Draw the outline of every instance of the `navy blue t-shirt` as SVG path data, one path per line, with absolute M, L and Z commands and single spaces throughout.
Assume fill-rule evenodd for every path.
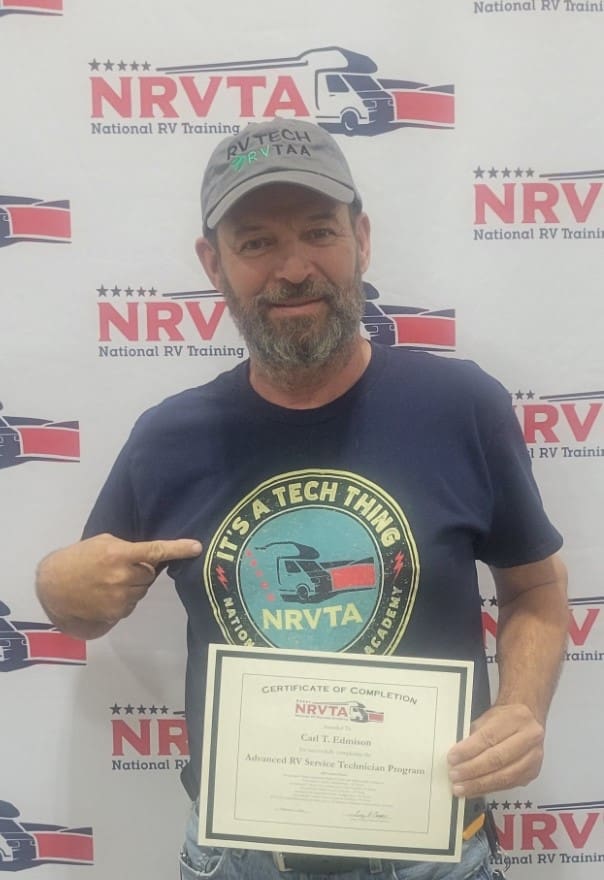
M 269 403 L 251 389 L 246 362 L 205 385 L 173 396 L 141 415 L 114 466 L 85 527 L 85 538 L 105 531 L 127 540 L 194 538 L 203 542 L 203 555 L 167 566 L 188 615 L 186 709 L 190 737 L 192 792 L 199 770 L 207 643 L 215 642 L 274 647 L 473 660 L 475 664 L 473 716 L 489 707 L 489 692 L 475 559 L 502 568 L 542 560 L 560 548 L 561 537 L 547 519 L 531 471 L 530 460 L 506 390 L 473 363 L 373 345 L 371 362 L 361 379 L 339 399 L 313 410 L 292 410 Z

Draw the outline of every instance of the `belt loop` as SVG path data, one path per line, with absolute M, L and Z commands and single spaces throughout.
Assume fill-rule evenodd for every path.
M 369 858 L 369 869 L 371 874 L 377 874 L 382 872 L 383 868 L 381 859 Z
M 280 872 L 290 872 L 293 870 L 285 865 L 284 855 L 282 852 L 278 852 L 272 851 L 272 857 L 275 865 Z

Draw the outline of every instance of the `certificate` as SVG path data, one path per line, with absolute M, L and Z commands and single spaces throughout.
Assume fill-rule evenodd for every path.
M 328 855 L 455 862 L 460 860 L 463 825 L 463 800 L 452 796 L 446 757 L 451 746 L 469 732 L 473 663 L 466 662 L 210 645 L 208 665 L 200 806 L 199 842 L 204 845 Z

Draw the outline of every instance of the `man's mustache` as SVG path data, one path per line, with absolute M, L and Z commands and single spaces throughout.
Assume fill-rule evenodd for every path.
M 336 295 L 335 288 L 331 284 L 308 280 L 297 284 L 287 282 L 272 290 L 268 290 L 256 297 L 256 305 L 261 307 L 284 304 L 293 300 L 301 303 L 321 298 L 330 302 L 334 300 Z

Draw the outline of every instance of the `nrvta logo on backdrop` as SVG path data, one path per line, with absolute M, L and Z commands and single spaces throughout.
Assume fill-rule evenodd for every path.
M 149 359 L 190 357 L 203 358 L 243 358 L 246 353 L 245 346 L 222 344 L 221 331 L 227 303 L 216 289 L 180 291 L 161 293 L 153 286 L 106 286 L 102 283 L 96 290 L 98 301 L 98 355 L 102 358 L 136 357 Z
M 531 389 L 512 392 L 513 405 L 532 459 L 542 460 L 573 461 L 580 459 L 604 457 L 604 421 L 602 414 L 604 403 L 604 390 L 584 391 L 538 395 Z
M 0 248 L 20 242 L 36 242 L 67 243 L 71 242 L 71 225 L 70 204 L 68 200 L 46 201 L 40 199 L 16 196 L 0 195 Z
M 456 321 L 454 309 L 431 310 L 425 308 L 410 306 L 388 305 L 378 301 L 380 294 L 371 283 L 363 282 L 365 301 L 362 322 L 366 334 L 371 341 L 391 346 L 430 351 L 454 351 L 456 343 Z
M 534 168 L 510 164 L 500 167 L 479 165 L 473 170 L 474 182 L 474 218 L 473 241 L 554 241 L 563 242 L 589 239 L 601 241 L 604 237 L 604 200 L 601 193 L 604 183 L 604 169 L 553 171 L 538 174 Z
M 20 812 L 14 804 L 8 801 L 0 800 L 0 871 L 15 872 L 47 864 L 93 865 L 93 832 L 91 827 L 73 828 L 51 824 L 25 822 L 20 819 Z
M 78 462 L 80 454 L 79 433 L 79 423 L 75 421 L 57 422 L 41 418 L 6 416 L 0 415 L 0 469 L 18 465 L 28 461 L 40 460 L 47 461 Z
M 0 672 L 11 672 L 39 664 L 84 665 L 86 661 L 86 642 L 64 634 L 49 623 L 27 622 L 9 619 L 10 609 L 4 602 L 0 601 Z
M 495 821 L 502 851 L 490 861 L 505 869 L 511 866 L 524 864 L 551 866 L 574 864 L 604 863 L 601 829 L 604 818 L 604 800 L 537 804 L 524 792 L 522 799 L 516 799 L 516 795 L 508 791 L 504 801 L 492 801 L 488 804 L 495 812 Z M 588 875 L 594 878 L 601 875 L 601 870 Z
M 6 15 L 13 13 L 17 13 L 35 15 L 62 15 L 63 11 L 63 0 L 0 0 L 0 17 Z
M 377 63 L 367 55 L 336 46 L 309 49 L 296 56 L 154 67 L 147 61 L 128 62 L 124 60 L 90 61 L 91 79 L 92 119 L 150 120 L 155 117 L 182 121 L 138 124 L 91 122 L 92 134 L 226 134 L 239 131 L 239 123 L 276 117 L 311 119 L 330 132 L 349 135 L 377 135 L 404 127 L 449 128 L 454 127 L 454 87 L 379 76 Z
M 143 704 L 136 706 L 136 702 L 120 705 L 116 702 L 110 709 L 113 746 L 112 751 L 112 770 L 117 771 L 151 772 L 169 770 L 181 771 L 189 763 L 189 749 L 187 724 L 182 710 L 173 711 L 167 705 Z

